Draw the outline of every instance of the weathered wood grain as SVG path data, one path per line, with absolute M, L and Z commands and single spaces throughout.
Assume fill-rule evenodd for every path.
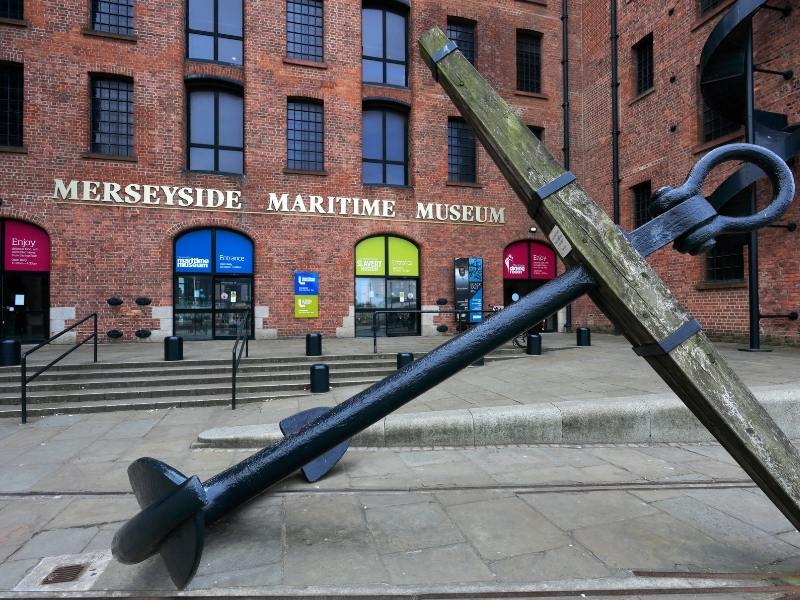
M 718 353 L 705 334 L 700 331 L 669 354 L 647 357 L 647 361 L 739 463 L 796 528 L 800 528 L 800 457 L 797 450 Z M 557 225 L 573 249 L 562 259 L 568 265 L 585 264 L 600 286 L 590 295 L 598 306 L 634 346 L 662 341 L 691 318 L 644 259 L 629 243 L 606 214 L 578 184 L 574 183 L 544 200 L 536 216 L 537 225 L 548 235 Z M 457 50 L 434 65 L 430 57 L 449 41 L 441 30 L 433 28 L 418 41 L 423 59 L 432 69 L 438 69 L 438 80 L 521 199 L 528 206 L 535 200 L 534 191 L 563 173 L 563 169 L 502 99 Z

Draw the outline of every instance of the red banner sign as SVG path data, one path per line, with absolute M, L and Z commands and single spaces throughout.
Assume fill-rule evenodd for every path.
M 546 280 L 556 278 L 556 259 L 554 250 L 545 244 L 539 242 L 523 240 L 511 244 L 504 250 L 503 267 L 503 279 L 523 279 Z
M 50 270 L 50 244 L 48 234 L 42 229 L 32 224 L 16 221 L 5 221 L 5 230 L 4 266 L 6 270 L 15 271 L 35 271 L 46 272 Z
M 528 241 L 520 241 L 507 246 L 504 252 L 503 263 L 503 277 L 506 279 L 529 279 L 528 251 Z
M 537 242 L 530 242 L 530 253 L 531 279 L 554 279 L 556 275 L 556 259 L 554 250 L 547 245 Z

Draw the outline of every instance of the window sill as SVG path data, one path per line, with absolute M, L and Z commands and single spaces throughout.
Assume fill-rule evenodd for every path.
M 651 87 L 644 91 L 639 94 L 631 100 L 628 104 L 629 107 L 649 96 L 655 92 L 655 87 Z
M 283 63 L 285 64 L 299 66 L 309 67 L 323 70 L 328 69 L 327 63 L 323 61 L 314 61 L 302 59 L 298 59 L 289 57 L 283 57 Z
M 25 19 L 4 18 L 0 18 L 0 25 L 7 25 L 15 27 L 24 28 L 29 27 L 29 21 Z
M 299 175 L 324 176 L 328 176 L 328 171 L 319 171 L 296 169 L 284 168 L 283 172 L 284 174 Z
M 744 129 L 742 126 L 739 130 L 711 140 L 707 142 L 700 143 L 691 148 L 691 152 L 694 154 L 698 154 L 706 152 L 716 147 L 738 140 L 744 136 Z
M 243 70 L 243 62 L 238 64 L 215 60 L 187 57 L 187 61 L 193 63 L 211 65 L 219 65 L 223 67 L 228 67 L 236 69 Z
M 390 184 L 384 183 L 362 183 L 363 187 L 376 188 L 384 188 L 397 189 L 414 190 L 413 186 L 409 185 Z
M 484 187 L 482 185 L 476 182 L 459 182 L 447 181 L 445 186 L 452 187 L 461 187 L 481 189 Z
M 375 82 L 363 81 L 362 79 L 362 86 L 367 86 L 385 88 L 393 89 L 398 90 L 406 90 L 410 91 L 408 85 L 403 86 L 391 84 Z
M 195 175 L 208 175 L 240 178 L 244 178 L 244 173 L 225 172 L 219 171 L 201 170 L 197 170 L 183 169 L 183 174 L 188 176 Z
M 545 94 L 541 93 L 524 91 L 520 90 L 517 90 L 513 93 L 517 96 L 533 98 L 544 100 L 549 100 L 549 96 Z
M 96 160 L 118 161 L 125 162 L 138 162 L 138 158 L 134 155 L 133 156 L 123 155 L 114 155 L 97 153 L 89 152 L 85 152 L 80 156 L 85 159 Z
M 728 0 L 711 10 L 698 16 L 694 23 L 692 25 L 690 31 L 693 32 L 701 27 L 709 21 L 713 19 L 726 10 L 733 4 L 735 0 Z
M 28 154 L 27 146 L 0 146 L 0 153 L 19 154 Z
M 92 37 L 97 37 L 114 40 L 135 43 L 138 41 L 138 37 L 134 35 L 119 34 L 115 33 L 99 31 L 88 28 L 83 28 L 80 32 L 84 35 Z
M 699 291 L 717 290 L 724 289 L 745 289 L 749 286 L 746 281 L 742 279 L 737 279 L 733 280 L 707 281 L 702 281 L 695 284 L 695 289 Z
M 522 2 L 522 3 L 538 5 L 538 6 L 547 7 L 547 1 L 545 0 L 515 0 L 518 2 Z

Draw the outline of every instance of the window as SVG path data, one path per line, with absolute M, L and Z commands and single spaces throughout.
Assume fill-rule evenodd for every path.
M 709 11 L 722 3 L 725 0 L 699 0 L 699 10 L 701 14 Z
M 324 57 L 323 46 L 323 11 L 322 0 L 287 0 L 287 57 L 295 59 L 322 62 Z
M 92 29 L 95 31 L 126 35 L 134 35 L 133 20 L 134 13 L 133 0 L 92 0 Z
M 447 23 L 447 37 L 451 40 L 456 43 L 459 49 L 467 60 L 474 65 L 475 63 L 475 25 L 473 22 L 460 19 L 448 18 Z
M 726 118 L 718 111 L 714 108 L 708 105 L 701 97 L 702 125 L 702 136 L 701 138 L 703 142 L 708 142 L 728 134 L 738 131 L 742 126 Z
M 387 109 L 369 109 L 363 111 L 362 120 L 362 179 L 365 184 L 407 185 L 407 116 L 395 110 Z
M 715 246 L 706 254 L 706 281 L 721 281 L 744 280 L 744 246 L 748 244 L 749 234 L 739 234 L 725 234 L 717 237 Z M 737 194 L 717 210 L 719 214 L 729 216 L 745 216 L 750 215 L 750 189 L 748 188 Z
M 23 18 L 23 0 L 5 0 L 0 3 L 0 18 L 22 20 Z
M 459 183 L 476 183 L 476 145 L 474 132 L 470 126 L 460 119 L 448 119 L 448 181 Z
M 541 93 L 541 45 L 542 35 L 536 32 L 517 30 L 517 37 L 516 58 L 517 66 L 517 90 L 535 93 Z
M 243 100 L 241 95 L 227 91 L 211 89 L 190 90 L 188 119 L 189 127 L 189 155 L 188 166 L 189 170 L 214 171 L 239 174 L 243 173 Z
M 636 94 L 639 95 L 652 88 L 654 84 L 653 51 L 653 37 L 650 33 L 633 47 L 635 59 L 636 71 Z
M 0 146 L 17 147 L 22 146 L 23 136 L 23 65 L 0 63 Z
M 187 5 L 187 53 L 188 58 L 241 65 L 243 54 L 243 33 L 242 0 L 188 0 Z
M 290 101 L 287 105 L 287 168 L 292 169 L 322 172 L 324 168 L 324 115 L 322 103 L 307 101 Z
M 633 203 L 634 225 L 634 229 L 638 228 L 646 223 L 650 220 L 649 208 L 649 204 L 652 194 L 650 181 L 645 181 L 631 188 L 633 193 Z
M 539 126 L 529 125 L 528 127 L 531 132 L 541 141 L 543 142 L 544 140 L 544 128 Z
M 133 84 L 132 80 L 117 78 L 97 77 L 92 79 L 91 86 L 92 90 L 91 113 L 91 152 L 117 156 L 133 156 Z
M 364 6 L 362 13 L 362 81 L 370 83 L 386 84 L 405 87 L 407 83 L 406 64 L 407 66 L 406 19 L 405 15 L 386 8 Z

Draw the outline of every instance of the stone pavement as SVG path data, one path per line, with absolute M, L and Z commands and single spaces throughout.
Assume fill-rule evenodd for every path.
M 718 445 L 708 444 L 491 447 L 460 449 L 351 449 L 329 477 L 311 485 L 295 475 L 209 528 L 201 566 L 187 590 L 212 594 L 387 594 L 496 592 L 602 590 L 637 590 L 643 598 L 648 591 L 712 585 L 732 588 L 724 597 L 777 597 L 770 587 L 749 594 L 735 590 L 783 583 L 800 568 L 800 536 Z M 169 593 L 173 588 L 157 556 L 132 567 L 107 558 L 115 529 L 138 510 L 124 474 L 129 462 L 142 456 L 154 456 L 187 473 L 206 478 L 248 455 L 248 451 L 192 449 L 197 433 L 231 413 L 221 408 L 159 410 L 144 414 L 116 413 L 47 417 L 24 426 L 0 423 L 0 587 L 9 597 L 36 591 L 63 594 L 58 588 L 38 585 L 43 575 L 36 568 L 45 557 L 68 556 L 42 566 L 97 560 L 90 591 Z M 747 573 L 748 577 L 717 575 L 707 573 Z

